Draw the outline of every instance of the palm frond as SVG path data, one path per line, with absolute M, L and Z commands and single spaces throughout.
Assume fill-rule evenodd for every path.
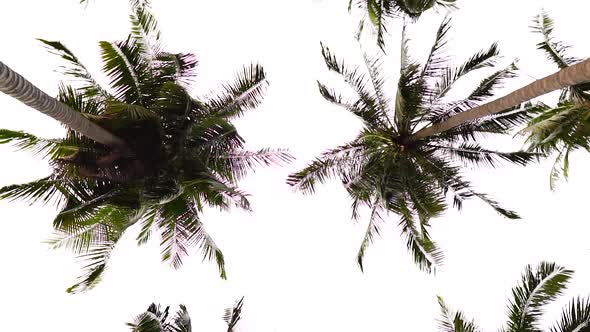
M 161 235 L 162 257 L 163 261 L 170 261 L 173 267 L 178 268 L 182 265 L 182 258 L 187 255 L 189 246 L 197 246 L 203 254 L 203 259 L 215 260 L 217 264 L 222 278 L 226 278 L 224 257 L 220 250 L 206 231 L 198 216 L 195 206 L 183 196 L 179 197 L 160 205 L 155 216 L 157 224 L 161 231 Z
M 225 312 L 223 316 L 223 320 L 227 323 L 228 327 L 227 332 L 234 332 L 234 329 L 237 324 L 241 318 L 241 314 L 244 301 L 244 297 L 241 298 L 241 299 L 237 301 L 233 307 L 225 309 Z
M 163 52 L 159 52 L 155 58 L 157 61 L 156 67 L 157 71 L 157 79 L 176 82 L 186 88 L 188 88 L 196 75 L 195 71 L 198 64 L 198 61 L 195 55 L 191 53 L 179 53 L 175 54 Z
M 446 16 L 441 23 L 436 34 L 435 40 L 425 63 L 422 69 L 421 76 L 434 78 L 438 77 L 446 66 L 449 59 L 449 57 L 443 55 L 448 41 L 447 38 L 451 25 L 451 17 Z
M 126 323 L 134 332 L 191 332 L 192 330 L 191 321 L 186 306 L 181 304 L 178 311 L 171 317 L 169 317 L 169 305 L 163 311 L 159 304 L 152 303 L 145 312 L 139 315 L 135 318 L 133 323 Z
M 243 149 L 244 140 L 238 133 L 236 127 L 230 122 L 218 117 L 205 119 L 193 125 L 190 129 L 185 145 L 189 147 L 198 155 L 202 158 L 202 162 L 206 165 L 219 166 L 224 164 L 216 163 L 214 159 Z M 230 172 L 223 172 L 223 175 L 231 178 L 233 171 L 229 170 L 224 170 Z M 215 171 L 221 171 L 219 168 Z
M 363 261 L 366 250 L 369 245 L 373 243 L 375 237 L 380 235 L 380 224 L 384 222 L 380 214 L 383 208 L 381 204 L 376 200 L 375 200 L 372 207 L 368 225 L 360 247 L 357 256 L 357 263 L 362 272 L 363 270 L 364 272 Z
M 217 177 L 213 174 L 204 174 L 203 178 L 182 183 L 186 194 L 197 200 L 203 200 L 208 203 L 210 207 L 216 207 L 222 210 L 227 210 L 233 206 L 243 209 L 247 211 L 251 211 L 250 204 L 248 198 L 249 195 L 239 189 L 234 185 Z
M 462 77 L 470 72 L 481 68 L 490 67 L 496 63 L 496 59 L 499 54 L 499 49 L 497 43 L 493 43 L 487 50 L 483 50 L 473 55 L 460 66 L 455 68 L 451 67 L 446 68 L 436 83 L 432 93 L 432 103 L 439 101 L 443 97 L 450 91 L 454 83 L 458 81 Z
M 178 310 L 175 315 L 169 327 L 171 330 L 171 332 L 192 332 L 191 320 L 187 309 L 185 305 L 180 305 Z
M 228 169 L 232 171 L 234 179 L 238 180 L 242 178 L 251 171 L 254 171 L 257 166 L 263 166 L 280 165 L 288 163 L 294 159 L 292 155 L 289 154 L 287 150 L 281 149 L 275 150 L 267 148 L 264 148 L 257 151 L 233 151 L 219 156 L 213 160 L 212 167 L 217 170 L 220 167 Z
M 447 151 L 458 160 L 467 164 L 472 164 L 478 166 L 482 165 L 487 166 L 496 167 L 498 162 L 502 160 L 519 165 L 524 166 L 536 159 L 537 154 L 524 151 L 506 152 L 495 151 L 482 148 L 478 143 L 472 142 L 464 142 L 457 146 L 452 146 L 430 145 L 430 146 Z
M 66 290 L 69 293 L 77 293 L 86 291 L 96 286 L 100 282 L 115 244 L 114 242 L 109 242 L 96 245 L 85 254 L 79 257 L 88 262 L 89 263 L 82 268 L 87 272 L 78 278 L 80 280 Z
M 79 150 L 79 148 L 76 143 L 72 140 L 46 139 L 37 137 L 37 136 L 20 131 L 15 131 L 4 129 L 0 129 L 0 144 L 13 143 L 17 150 L 27 151 L 32 152 L 33 155 L 39 155 L 44 158 L 56 159 L 71 155 Z
M 559 152 L 553 164 L 552 168 L 550 172 L 550 178 L 549 182 L 550 186 L 550 190 L 553 191 L 556 189 L 557 183 L 560 180 L 562 176 L 567 180 L 568 175 L 569 161 L 569 154 L 572 148 L 571 146 L 567 146 L 562 148 Z
M 537 44 L 537 48 L 545 53 L 548 59 L 552 61 L 561 69 L 562 69 L 580 60 L 566 55 L 566 52 L 570 47 L 554 39 L 552 35 L 554 28 L 554 22 L 544 10 L 543 12 L 534 17 L 532 28 L 533 32 L 540 34 L 543 38 L 543 40 Z
M 507 218 L 512 219 L 520 219 L 521 217 L 514 211 L 503 208 L 498 202 L 488 197 L 488 195 L 472 191 L 472 194 L 480 199 L 491 207 L 497 212 L 501 215 Z
M 400 225 L 402 228 L 402 233 L 405 237 L 408 250 L 410 251 L 417 266 L 422 270 L 428 273 L 435 273 L 436 266 L 439 266 L 443 264 L 444 256 L 442 252 L 438 247 L 436 243 L 431 240 L 428 234 L 423 228 L 421 233 L 415 225 L 415 220 L 409 208 L 402 203 L 401 206 L 400 221 Z
M 149 12 L 150 6 L 148 1 L 133 1 L 132 6 L 133 14 L 130 15 L 131 29 L 131 36 L 134 38 L 137 45 L 148 58 L 156 55 L 160 52 L 159 48 L 160 30 L 159 32 L 157 21 L 153 15 Z
M 586 124 L 590 114 L 588 106 L 584 104 L 580 105 L 567 102 L 561 102 L 557 107 L 553 108 L 543 104 L 539 106 L 537 113 L 542 113 L 531 120 L 528 126 L 520 131 L 521 134 L 528 134 L 527 141 L 528 149 L 546 155 L 557 151 L 557 155 L 550 174 L 550 186 L 551 190 L 555 190 L 556 183 L 562 176 L 567 179 L 569 164 L 569 155 L 571 151 L 580 148 L 590 150 L 590 132 Z
M 430 179 L 428 179 L 431 175 L 424 172 L 407 172 L 401 176 L 402 182 L 402 188 L 405 192 L 404 199 L 406 203 L 417 216 L 421 227 L 427 227 L 429 219 L 439 216 L 447 208 L 446 204 L 445 197 L 438 188 L 434 186 Z M 412 181 L 412 178 L 425 180 Z M 403 170 L 408 169 L 404 167 Z
M 154 227 L 155 219 L 158 209 L 158 205 L 153 205 L 147 208 L 146 208 L 142 215 L 140 231 L 136 238 L 138 245 L 142 245 L 147 243 L 150 240 L 152 233 Z
M 550 332 L 587 332 L 590 328 L 590 300 L 587 298 L 576 298 L 569 303 L 567 307 L 563 311 L 561 320 L 551 328 Z
M 554 22 L 545 11 L 534 17 L 532 28 L 533 32 L 540 34 L 544 39 L 537 44 L 537 48 L 545 53 L 548 59 L 551 61 L 561 69 L 565 68 L 581 60 L 567 55 L 567 50 L 571 47 L 561 42 L 556 40 L 552 35 L 554 27 Z M 561 102 L 568 101 L 577 101 L 582 102 L 590 100 L 589 88 L 587 84 L 580 84 L 563 89 L 559 99 Z
M 376 29 L 377 37 L 377 44 L 384 53 L 385 51 L 385 43 L 384 39 L 387 32 L 386 19 L 387 17 L 392 15 L 391 9 L 390 2 L 386 0 L 367 0 L 367 11 L 369 20 Z
M 509 319 L 507 325 L 507 332 L 528 331 L 540 331 L 538 326 L 540 318 L 543 312 L 543 307 L 561 295 L 573 273 L 573 271 L 564 268 L 553 263 L 542 262 L 534 270 L 529 264 L 525 269 L 521 282 L 512 290 L 513 298 L 509 304 Z
M 191 237 L 198 227 L 199 221 L 195 213 L 192 211 L 193 207 L 182 197 L 178 197 L 159 206 L 156 217 L 157 224 L 161 231 L 161 245 L 162 261 L 169 261 L 174 268 L 181 268 L 183 257 L 187 255 L 188 246 L 192 245 L 191 241 Z
M 443 8 L 452 9 L 456 8 L 455 0 L 419 0 L 415 1 L 398 1 L 396 2 L 402 11 L 411 18 L 416 19 L 425 11 L 438 6 Z
M 400 16 L 399 9 L 394 2 L 387 0 L 360 0 L 356 2 L 356 7 L 360 8 L 364 13 L 363 18 L 360 22 L 358 27 L 357 34 L 359 37 L 365 27 L 365 22 L 368 21 L 372 27 L 372 31 L 376 34 L 377 44 L 384 53 L 385 51 L 385 43 L 384 39 L 387 32 L 387 19 L 393 17 Z M 352 10 L 353 0 L 350 0 L 348 8 L 349 12 Z
M 141 84 L 141 75 L 147 75 L 149 71 L 140 47 L 135 41 L 129 38 L 125 41 L 121 41 L 112 43 L 104 41 L 100 42 L 102 57 L 104 63 L 103 70 L 111 79 L 111 86 L 114 90 L 114 97 L 118 100 L 131 104 L 136 103 L 142 104 L 144 95 Z
M 456 2 L 458 1 L 456 0 L 436 0 L 436 4 L 444 8 L 451 9 L 456 9 L 458 8 Z
M 590 109 L 585 105 L 578 105 L 566 102 L 567 103 L 560 103 L 557 107 L 550 109 L 547 107 L 539 108 L 545 112 L 530 121 L 528 126 L 519 132 L 529 135 L 526 142 L 529 143 L 529 149 L 547 152 L 551 151 L 561 144 L 569 145 L 589 149 L 588 141 L 590 140 L 590 135 L 585 134 L 583 125 L 590 114 Z
M 135 318 L 133 323 L 127 323 L 127 326 L 129 326 L 133 332 L 165 332 L 165 331 L 159 318 L 153 312 L 147 311 L 140 315 Z
M 505 68 L 498 71 L 487 77 L 481 81 L 479 85 L 475 90 L 471 92 L 467 99 L 477 102 L 481 102 L 494 95 L 494 90 L 498 88 L 502 87 L 503 82 L 507 79 L 513 78 L 517 76 L 516 71 L 518 69 L 515 62 L 513 62 Z
M 459 311 L 454 313 L 452 313 L 446 305 L 442 298 L 438 296 L 438 301 L 441 312 L 441 317 L 439 320 L 439 332 L 479 332 L 482 330 L 472 321 L 467 321 L 463 313 Z
M 150 5 L 148 1 L 132 1 L 133 14 L 130 15 L 132 29 L 131 34 L 134 44 L 141 54 L 143 59 L 152 68 L 153 80 L 152 84 L 159 85 L 163 82 L 173 81 L 187 87 L 191 84 L 195 74 L 194 70 L 198 62 L 194 54 L 190 53 L 177 53 L 175 54 L 162 51 L 160 43 L 160 34 L 157 21 L 150 11 Z
M 433 137 L 430 139 L 452 142 L 463 141 L 476 141 L 481 138 L 486 138 L 486 135 L 493 134 L 507 134 L 513 129 L 529 122 L 540 107 L 527 102 L 526 104 L 502 111 L 492 115 L 452 128 Z M 431 116 L 427 116 L 427 121 L 434 123 L 442 121 L 456 114 L 464 111 L 470 108 L 475 103 L 468 101 L 454 103 L 447 108 L 443 108 L 440 112 L 432 112 Z
M 95 222 L 93 223 L 85 223 L 81 225 L 77 225 L 76 229 L 70 232 L 59 232 L 54 234 L 54 236 L 46 241 L 53 249 L 70 249 L 76 254 L 82 254 L 88 252 L 93 245 L 100 245 L 109 241 L 110 236 L 113 231 L 108 223 Z
M 81 81 L 83 83 L 79 88 L 84 96 L 88 98 L 99 97 L 103 99 L 109 98 L 109 93 L 97 83 L 85 66 L 80 61 L 68 48 L 58 41 L 51 41 L 43 39 L 37 39 L 46 46 L 51 53 L 60 57 L 69 64 L 66 66 L 61 66 L 61 70 L 63 74 Z
M 191 98 L 186 88 L 180 84 L 170 81 L 175 77 L 155 77 L 160 85 L 152 105 L 148 109 L 153 110 L 159 117 L 166 136 L 173 141 L 168 143 L 174 147 L 170 149 L 172 153 L 178 153 L 182 147 L 185 140 L 189 134 L 191 127 L 196 121 L 203 122 L 208 119 L 202 119 L 202 115 L 197 105 L 197 101 Z
M 387 32 L 387 20 L 391 18 L 407 17 L 411 20 L 416 20 L 420 17 L 422 13 L 434 7 L 451 9 L 456 8 L 455 0 L 428 0 L 408 1 L 386 0 L 357 0 L 354 4 L 364 12 L 363 18 L 359 24 L 357 35 L 360 35 L 364 29 L 366 21 L 369 21 L 376 36 L 378 46 L 385 52 L 385 36 Z M 352 9 L 354 0 L 350 0 L 348 7 L 349 13 Z
M 305 193 L 313 193 L 317 182 L 322 183 L 339 175 L 346 179 L 351 179 L 355 177 L 349 175 L 362 164 L 365 157 L 365 148 L 360 144 L 353 143 L 341 146 L 335 149 L 329 150 L 322 154 L 322 156 L 311 163 L 305 168 L 297 172 L 290 175 L 287 180 L 288 184 Z
M 410 48 L 409 46 L 410 40 L 407 33 L 407 25 L 405 20 L 401 31 L 400 54 L 400 72 L 403 72 L 406 67 L 410 64 L 416 63 L 412 59 L 410 55 Z
M 225 118 L 232 118 L 241 116 L 246 111 L 255 108 L 262 102 L 262 98 L 268 84 L 266 78 L 266 74 L 262 66 L 257 64 L 252 64 L 249 66 L 245 66 L 241 72 L 237 74 L 235 81 L 231 84 L 225 84 L 222 88 L 222 94 L 208 99 L 207 104 L 210 113 Z
M 537 107 L 529 103 L 502 111 L 490 116 L 481 118 L 468 126 L 475 132 L 484 133 L 490 133 L 505 134 L 516 127 L 520 126 L 530 121 L 532 117 L 532 113 L 536 111 Z
M 366 74 L 361 73 L 361 69 L 356 66 L 349 68 L 342 60 L 338 60 L 328 47 L 321 43 L 321 49 L 323 57 L 328 69 L 342 76 L 344 80 L 355 92 L 359 96 L 359 100 L 352 104 L 356 106 L 351 111 L 356 115 L 363 119 L 369 126 L 380 128 L 388 128 L 388 121 L 387 111 L 382 108 L 384 100 L 379 98 L 376 94 L 377 92 L 369 90 L 368 85 L 377 83 L 376 88 L 381 88 L 379 79 L 377 75 L 378 68 L 375 63 L 370 70 L 374 72 L 367 78 Z M 318 83 L 321 93 L 327 100 L 332 101 L 328 89 L 323 85 Z
M 362 98 L 353 102 L 344 100 L 342 96 L 318 81 L 317 82 L 320 94 L 327 100 L 337 105 L 346 109 L 360 119 L 366 127 L 376 127 L 384 125 L 380 118 L 382 113 L 376 108 L 376 100 L 367 99 L 363 100 Z
M 137 215 L 135 211 L 130 209 L 122 209 L 111 206 L 103 206 L 94 216 L 87 221 L 86 225 L 101 224 L 105 226 L 93 228 L 88 228 L 89 232 L 81 232 L 79 233 L 67 232 L 62 233 L 64 242 L 54 242 L 66 246 L 83 249 L 89 243 L 89 249 L 79 256 L 85 263 L 82 269 L 84 274 L 78 278 L 78 282 L 67 289 L 67 293 L 76 293 L 86 291 L 94 287 L 99 283 L 106 268 L 113 250 L 115 246 L 127 228 L 134 224 L 141 216 Z M 67 235 L 74 235 L 74 238 L 68 238 Z
M 395 103 L 395 118 L 396 130 L 403 135 L 408 135 L 412 128 L 413 120 L 419 117 L 423 112 L 423 107 L 424 95 L 429 93 L 425 81 L 421 78 L 419 65 L 413 63 L 403 67 L 398 83 L 398 88 Z
M 476 197 L 480 199 L 491 207 L 502 216 L 511 219 L 520 219 L 520 216 L 515 212 L 504 208 L 496 201 L 492 199 L 485 194 L 475 191 L 470 183 L 461 177 L 458 172 L 458 168 L 448 167 L 444 161 L 443 161 L 430 158 L 426 161 L 439 170 L 438 174 L 433 172 L 433 174 L 440 178 L 439 182 L 445 193 L 450 188 L 454 193 L 454 200 L 453 204 L 460 209 L 463 200 L 474 197 Z
M 129 0 L 130 5 L 132 9 L 145 8 L 150 8 L 151 6 L 151 0 Z
M 393 127 L 392 121 L 388 117 L 388 109 L 389 100 L 386 98 L 384 89 L 385 79 L 383 75 L 382 61 L 381 57 L 377 56 L 370 56 L 364 52 L 362 52 L 363 58 L 368 75 L 368 78 L 374 92 L 375 98 L 378 104 L 381 111 L 379 114 L 383 116 L 387 124 L 391 127 Z
M 114 101 L 108 101 L 103 115 L 114 117 L 120 120 L 124 120 L 137 121 L 149 119 L 157 119 L 157 114 L 151 110 L 139 105 L 135 104 L 131 104 Z
M 71 86 L 63 84 L 60 84 L 59 87 L 57 99 L 74 110 L 78 111 L 88 116 L 94 116 L 101 115 L 103 109 L 103 105 L 104 101 L 97 98 L 89 98 L 79 91 Z
M 0 199 L 19 200 L 23 200 L 27 201 L 31 204 L 39 201 L 44 204 L 54 201 L 59 205 L 63 202 L 63 195 L 66 194 L 66 190 L 63 185 L 63 181 L 59 180 L 55 180 L 49 177 L 46 177 L 41 179 L 27 183 L 15 185 L 11 185 L 0 188 Z
M 76 182 L 64 183 L 67 193 L 67 199 L 65 204 L 60 212 L 55 218 L 53 222 L 54 229 L 60 232 L 75 233 L 83 230 L 87 226 L 102 222 L 102 218 L 116 218 L 116 220 L 124 219 L 127 211 L 107 208 L 106 203 L 115 206 L 130 208 L 127 203 L 131 203 L 131 207 L 136 207 L 138 198 L 131 193 L 123 193 L 117 189 L 109 190 L 99 195 L 103 190 L 96 188 L 86 187 L 84 183 Z

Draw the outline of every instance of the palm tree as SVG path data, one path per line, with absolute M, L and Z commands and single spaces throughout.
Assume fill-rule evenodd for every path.
M 508 304 L 508 320 L 505 326 L 500 330 L 504 332 L 516 332 L 543 331 L 540 326 L 544 306 L 550 303 L 563 293 L 574 271 L 565 269 L 553 263 L 542 262 L 534 270 L 530 265 L 526 267 L 521 281 L 512 291 L 513 297 Z M 545 331 L 556 332 L 590 332 L 590 299 L 578 298 L 572 300 L 563 311 L 561 320 Z M 438 300 L 441 310 L 441 315 L 439 331 L 444 332 L 478 332 L 482 330 L 473 321 L 468 321 L 462 312 L 451 312 L 440 296 Z
M 530 106 L 538 116 L 531 120 L 529 124 L 521 133 L 528 134 L 529 149 L 547 155 L 556 152 L 557 156 L 550 174 L 550 186 L 553 191 L 555 183 L 562 175 L 567 179 L 570 152 L 580 148 L 590 151 L 590 83 L 583 83 L 562 89 L 557 106 L 551 107 L 540 102 Z M 552 35 L 554 25 L 552 19 L 544 12 L 534 18 L 533 31 L 541 35 L 542 39 L 537 45 L 538 49 L 544 52 L 547 57 L 560 69 L 568 68 L 580 60 L 565 53 L 569 47 L 560 41 L 556 41 Z
M 174 54 L 163 51 L 160 46 L 160 33 L 146 1 L 133 1 L 132 32 L 124 41 L 100 42 L 104 70 L 110 79 L 110 89 L 100 86 L 70 50 L 59 42 L 40 40 L 52 51 L 68 62 L 65 73 L 81 81 L 77 89 L 62 84 L 58 97 L 59 101 L 125 141 L 127 150 L 113 150 L 71 130 L 61 139 L 45 139 L 23 132 L 0 130 L 0 143 L 14 142 L 19 149 L 28 150 L 49 158 L 54 171 L 51 175 L 33 182 L 0 188 L 0 199 L 22 199 L 34 202 L 56 202 L 60 210 L 53 223 L 57 233 L 49 242 L 56 248 L 70 248 L 85 260 L 84 274 L 68 291 L 73 292 L 86 290 L 97 284 L 105 269 L 113 248 L 128 228 L 137 223 L 142 224 L 137 240 L 140 245 L 149 240 L 154 229 L 160 232 L 162 259 L 178 269 L 191 246 L 196 246 L 202 251 L 204 258 L 216 261 L 222 278 L 226 278 L 224 255 L 207 232 L 200 216 L 206 206 L 226 210 L 233 206 L 250 211 L 247 195 L 237 187 L 237 182 L 258 165 L 270 165 L 290 161 L 292 157 L 283 150 L 262 149 L 258 151 L 244 150 L 244 141 L 231 121 L 259 104 L 267 84 L 263 68 L 258 65 L 245 66 L 234 82 L 223 86 L 220 94 L 202 100 L 191 97 L 189 91 L 197 61 L 194 55 L 189 53 Z
M 392 212 L 400 216 L 400 225 L 408 247 L 420 268 L 429 272 L 442 261 L 443 255 L 427 232 L 430 220 L 447 210 L 446 196 L 451 193 L 454 206 L 460 209 L 464 200 L 473 197 L 480 198 L 498 212 L 509 218 L 518 218 L 517 213 L 505 209 L 486 195 L 476 191 L 462 175 L 461 163 L 477 166 L 495 166 L 500 159 L 523 166 L 536 158 L 529 152 L 502 152 L 486 149 L 476 142 L 485 134 L 504 134 L 514 125 L 525 122 L 530 117 L 521 109 L 509 109 L 450 130 L 418 140 L 411 139 L 421 127 L 437 123 L 475 106 L 491 96 L 504 80 L 515 76 L 516 67 L 513 63 L 485 78 L 468 96 L 460 100 L 449 100 L 446 95 L 460 78 L 475 70 L 495 65 L 499 52 L 496 44 L 475 54 L 458 67 L 451 67 L 443 51 L 450 25 L 450 19 L 445 18 L 438 30 L 434 44 L 425 64 L 420 65 L 408 56 L 408 41 L 403 32 L 401 69 L 396 98 L 392 100 L 385 95 L 381 60 L 364 55 L 366 74 L 359 67 L 351 67 L 336 58 L 327 47 L 322 46 L 322 53 L 329 70 L 339 73 L 358 95 L 350 101 L 318 81 L 319 91 L 325 99 L 352 112 L 363 122 L 365 128 L 353 141 L 326 152 L 301 171 L 290 175 L 287 183 L 306 193 L 313 193 L 315 186 L 331 178 L 340 178 L 352 201 L 352 219 L 359 219 L 359 207 L 363 205 L 371 208 L 369 223 L 356 259 L 361 269 L 366 248 L 380 231 L 384 213 Z
M 192 328 L 190 318 L 186 306 L 180 305 L 179 311 L 173 317 L 169 317 L 169 306 L 162 310 L 160 305 L 152 303 L 145 312 L 135 318 L 133 323 L 126 323 L 134 332 L 191 332 Z M 223 317 L 228 326 L 227 332 L 233 332 L 236 325 L 241 318 L 241 312 L 243 304 L 243 297 L 231 308 L 227 308 Z
M 396 17 L 407 17 L 413 20 L 417 20 L 423 12 L 436 7 L 451 8 L 456 8 L 455 4 L 456 0 L 355 0 L 349 0 L 348 12 L 352 11 L 353 1 L 356 7 L 360 8 L 365 14 L 359 25 L 359 34 L 364 28 L 367 17 L 370 24 L 376 29 L 378 46 L 383 50 L 385 46 L 384 41 L 384 34 L 387 33 L 387 20 Z

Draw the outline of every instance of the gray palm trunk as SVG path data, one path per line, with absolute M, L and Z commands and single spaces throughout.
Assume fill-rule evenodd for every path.
M 417 132 L 413 135 L 412 139 L 419 140 L 445 131 L 465 123 L 503 111 L 550 92 L 590 81 L 590 58 L 575 64 L 567 67 L 555 73 L 538 80 L 507 95 L 490 102 L 460 113 L 444 121 L 422 129 Z
M 23 103 L 48 116 L 49 116 L 62 123 L 71 129 L 95 141 L 111 147 L 122 148 L 126 145 L 123 140 L 107 131 L 89 120 L 80 113 L 72 109 L 66 105 L 51 97 L 35 86 L 30 82 L 0 61 L 0 91 L 13 97 Z

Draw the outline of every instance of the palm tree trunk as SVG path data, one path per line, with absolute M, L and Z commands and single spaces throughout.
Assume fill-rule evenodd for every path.
M 550 92 L 560 89 L 590 81 L 590 58 L 565 68 L 555 73 L 538 80 L 507 95 L 485 104 L 460 113 L 444 121 L 422 129 L 417 132 L 413 135 L 412 140 L 419 140 L 440 133 L 467 122 L 471 121 L 500 112 Z
M 81 114 L 55 99 L 49 96 L 13 70 L 0 61 L 0 91 L 13 97 L 23 103 L 46 115 L 51 117 L 83 135 L 105 145 L 120 149 L 124 148 L 126 144 L 123 140 L 107 131 L 89 120 Z

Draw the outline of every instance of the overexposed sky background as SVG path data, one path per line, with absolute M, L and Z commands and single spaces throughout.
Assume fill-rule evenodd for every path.
M 317 93 L 316 78 L 341 88 L 339 80 L 327 72 L 320 53 L 320 40 L 351 64 L 363 64 L 354 36 L 358 18 L 347 13 L 347 0 L 272 1 L 268 0 L 153 0 L 153 9 L 169 52 L 195 52 L 200 62 L 193 95 L 202 95 L 233 79 L 233 73 L 249 62 L 261 62 L 267 71 L 270 84 L 264 103 L 236 123 L 249 148 L 288 147 L 298 160 L 283 168 L 260 169 L 240 184 L 252 197 L 254 213 L 208 211 L 203 219 L 227 258 L 228 281 L 219 280 L 214 263 L 202 263 L 197 249 L 178 272 L 161 263 L 157 239 L 142 247 L 135 246 L 137 227 L 130 229 L 115 251 L 102 284 L 87 293 L 72 295 L 65 292 L 79 274 L 79 266 L 71 252 L 51 250 L 42 242 L 51 236 L 51 223 L 57 211 L 54 206 L 29 206 L 22 202 L 0 202 L 0 314 L 3 331 L 126 331 L 124 324 L 154 301 L 166 305 L 187 304 L 195 331 L 226 331 L 220 315 L 239 297 L 246 296 L 240 331 L 262 332 L 323 331 L 435 331 L 439 313 L 435 295 L 442 295 L 451 308 L 460 308 L 486 331 L 497 330 L 506 320 L 506 302 L 525 265 L 544 260 L 553 261 L 576 271 L 568 292 L 549 308 L 546 320 L 553 323 L 571 297 L 590 294 L 590 255 L 587 186 L 588 153 L 579 152 L 572 154 L 570 180 L 559 184 L 556 192 L 550 192 L 548 182 L 552 159 L 526 168 L 513 167 L 473 170 L 468 176 L 477 187 L 521 214 L 522 221 L 506 220 L 475 199 L 466 203 L 461 213 L 452 210 L 432 222 L 432 235 L 446 254 L 446 261 L 435 277 L 424 274 L 415 267 L 397 228 L 398 217 L 390 214 L 382 237 L 367 251 L 364 275 L 354 260 L 367 223 L 351 223 L 348 197 L 337 180 L 320 186 L 313 197 L 291 191 L 284 179 L 324 150 L 352 139 L 361 125 L 350 113 L 329 104 Z M 98 41 L 123 39 L 129 31 L 127 0 L 92 0 L 86 9 L 75 0 L 4 0 L 0 2 L 0 60 L 53 96 L 63 76 L 55 72 L 61 60 L 47 52 L 35 38 L 61 40 L 103 81 Z M 529 31 L 530 20 L 544 7 L 556 21 L 556 36 L 574 46 L 570 53 L 582 58 L 590 55 L 590 49 L 584 29 L 590 5 L 584 0 L 458 0 L 460 9 L 453 12 L 452 37 L 448 53 L 459 61 L 498 40 L 507 63 L 518 57 L 522 75 L 506 85 L 506 92 L 557 70 L 534 46 L 539 38 Z M 58 123 L 1 94 L 1 128 L 26 131 L 45 137 L 59 137 L 64 132 Z M 46 162 L 7 146 L 0 146 L 0 186 L 30 181 L 51 172 Z M 419 60 L 425 57 L 444 13 L 430 12 L 409 28 L 412 55 Z M 387 43 L 390 84 L 396 84 L 398 70 L 400 21 L 393 21 Z M 521 143 L 508 137 L 489 141 L 486 145 L 502 149 L 519 148 Z M 465 93 L 483 77 L 481 72 L 464 79 Z M 364 39 L 367 52 L 375 49 L 370 39 Z M 555 93 L 542 99 L 552 104 Z

